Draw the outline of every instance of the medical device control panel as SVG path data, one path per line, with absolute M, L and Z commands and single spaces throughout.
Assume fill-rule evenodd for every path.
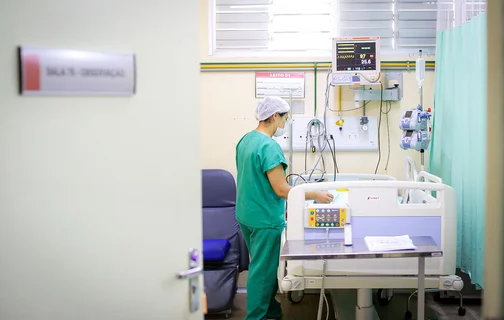
M 401 139 L 400 147 L 405 150 L 412 149 L 418 151 L 423 150 L 427 150 L 429 146 L 430 142 L 430 135 L 425 131 L 403 131 Z
M 318 203 L 312 200 L 305 202 L 305 213 L 304 224 L 305 228 L 343 228 L 350 215 L 350 209 L 348 205 L 348 189 L 343 189 L 341 190 L 329 190 L 327 191 L 334 195 L 332 203 L 326 204 Z
M 428 130 L 428 120 L 431 118 L 430 109 L 423 111 L 420 105 L 416 109 L 408 110 L 404 111 L 400 120 L 399 128 L 402 130 L 413 130 L 411 131 Z
M 320 208 L 309 208 L 308 213 L 308 227 L 315 228 L 342 228 L 344 225 L 346 220 L 347 212 L 346 208 L 328 208 L 324 209 Z
M 410 149 L 418 151 L 427 150 L 431 141 L 431 137 L 429 125 L 429 121 L 432 115 L 430 109 L 424 110 L 419 104 L 416 109 L 408 110 L 404 111 L 400 120 L 399 127 L 403 132 L 401 137 L 400 146 L 403 150 Z

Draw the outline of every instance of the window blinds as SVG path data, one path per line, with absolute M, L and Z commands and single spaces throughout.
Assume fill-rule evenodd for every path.
M 393 28 L 394 14 L 393 10 L 394 0 L 370 0 L 366 1 L 352 0 L 339 0 L 339 36 L 381 36 L 381 49 L 392 49 L 394 44 L 394 32 Z
M 216 51 L 231 50 L 331 50 L 331 0 L 216 0 L 215 17 L 215 47 Z
M 323 50 L 331 50 L 331 37 L 336 35 L 343 36 L 381 36 L 381 50 L 392 50 L 409 51 L 421 49 L 433 52 L 436 44 L 436 27 L 438 3 L 449 4 L 454 0 L 303 0 L 215 0 L 214 51 L 225 51 L 248 50 L 258 51 Z
M 438 0 L 432 0 L 428 1 L 424 0 L 396 0 L 395 7 L 395 34 L 396 48 L 400 50 L 403 49 L 421 49 L 433 52 L 436 44 L 436 33 L 437 11 Z M 445 2 L 453 2 L 451 1 L 442 1 Z

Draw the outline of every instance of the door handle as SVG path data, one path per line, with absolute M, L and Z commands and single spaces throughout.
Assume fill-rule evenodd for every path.
M 180 279 L 184 279 L 193 278 L 198 276 L 203 272 L 203 268 L 201 267 L 196 267 L 185 271 L 180 272 L 177 274 L 177 278 Z
M 191 313 L 198 311 L 200 307 L 200 302 L 202 294 L 201 292 L 200 283 L 198 276 L 203 273 L 203 267 L 199 265 L 199 253 L 197 249 L 190 249 L 188 257 L 188 265 L 189 269 L 178 273 L 177 276 L 178 279 L 188 279 L 189 289 L 189 308 Z

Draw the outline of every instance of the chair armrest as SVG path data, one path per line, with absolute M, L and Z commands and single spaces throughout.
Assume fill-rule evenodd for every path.
M 229 250 L 231 246 L 230 242 L 226 239 L 214 239 L 210 240 L 203 240 L 203 262 L 222 262 L 224 261 Z

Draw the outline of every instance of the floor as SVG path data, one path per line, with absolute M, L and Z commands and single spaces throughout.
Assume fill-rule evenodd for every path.
M 458 270 L 457 273 L 463 280 L 465 284 L 463 291 L 466 313 L 463 317 L 458 315 L 459 304 L 457 296 L 452 296 L 456 299 L 442 299 L 438 301 L 434 301 L 434 295 L 428 292 L 426 297 L 425 320 L 481 320 L 481 291 L 476 290 L 475 286 L 470 284 L 470 280 L 468 276 Z M 293 304 L 288 300 L 287 295 L 283 295 L 279 294 L 276 299 L 281 302 L 284 313 L 284 320 L 316 320 L 319 301 L 319 294 L 306 294 L 303 299 L 299 304 Z M 380 306 L 375 300 L 375 307 L 381 320 L 404 320 L 405 316 L 408 294 L 394 292 L 393 298 L 387 306 Z M 246 315 L 246 292 L 247 272 L 242 272 L 239 277 L 238 284 L 239 289 L 234 301 L 233 315 L 228 320 L 243 320 Z M 335 296 L 341 305 L 345 305 L 350 306 L 355 305 L 356 295 L 354 291 L 346 292 L 339 290 Z M 328 296 L 330 308 L 330 312 L 328 320 L 354 320 L 344 318 L 340 313 L 340 319 L 335 318 L 330 296 Z M 416 297 L 411 298 L 411 305 L 410 310 L 413 316 L 411 320 L 417 320 L 416 315 Z M 216 317 L 207 317 L 207 319 L 225 319 L 221 316 Z M 325 306 L 321 318 L 326 319 Z
M 458 316 L 458 304 L 446 304 L 435 302 L 432 296 L 428 295 L 426 302 L 426 317 L 432 317 L 437 320 L 449 320 L 453 319 L 458 320 L 481 320 L 481 307 L 477 304 L 472 304 L 466 305 L 466 316 Z M 282 303 L 284 314 L 284 320 L 307 320 L 316 319 L 319 299 L 319 295 L 315 294 L 307 294 L 299 304 L 293 304 L 288 300 L 286 295 L 278 295 L 277 299 Z M 408 294 L 394 294 L 393 298 L 390 302 L 388 306 L 384 307 L 377 306 L 376 308 L 381 320 L 405 320 L 405 308 Z M 246 314 L 246 294 L 242 293 L 237 293 L 235 300 L 235 305 L 230 320 L 243 320 Z M 412 303 L 411 310 L 413 314 L 413 320 L 416 320 L 416 310 L 415 299 L 412 299 Z M 335 319 L 333 308 L 330 305 L 330 313 L 329 320 L 348 320 L 346 319 Z M 324 309 L 322 319 L 326 319 L 325 307 Z M 216 319 L 213 317 L 206 317 L 209 319 Z

